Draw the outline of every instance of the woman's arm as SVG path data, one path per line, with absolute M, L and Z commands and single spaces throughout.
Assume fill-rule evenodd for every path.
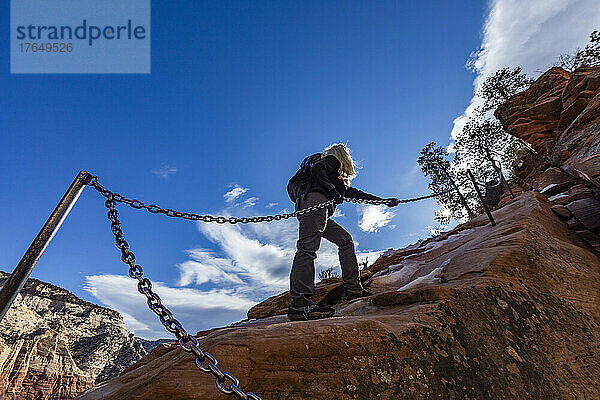
M 347 198 L 358 199 L 378 200 L 382 200 L 383 199 L 379 197 L 371 194 L 369 194 L 358 189 L 352 187 L 348 187 L 345 194 Z
M 349 187 L 346 191 L 346 197 L 353 199 L 379 200 L 384 200 L 387 202 L 383 203 L 389 207 L 393 207 L 397 206 L 400 202 L 397 198 L 390 198 L 384 199 L 364 192 L 355 188 Z

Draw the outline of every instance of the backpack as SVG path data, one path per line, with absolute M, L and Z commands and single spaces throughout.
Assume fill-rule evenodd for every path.
M 321 159 L 322 153 L 317 153 L 306 157 L 301 163 L 299 169 L 289 181 L 287 187 L 288 195 L 294 204 L 300 196 L 305 193 L 309 186 L 311 178 L 311 169 L 314 164 Z

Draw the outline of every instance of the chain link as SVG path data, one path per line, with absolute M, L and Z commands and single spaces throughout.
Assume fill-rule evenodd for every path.
M 137 287 L 139 292 L 146 296 L 148 308 L 156 314 L 166 330 L 174 334 L 183 350 L 194 354 L 196 364 L 201 371 L 212 374 L 216 379 L 216 386 L 223 394 L 232 395 L 239 399 L 248 400 L 262 400 L 256 394 L 246 393 L 239 388 L 239 380 L 233 375 L 227 372 L 222 372 L 217 366 L 217 361 L 215 357 L 199 348 L 197 339 L 193 335 L 189 335 L 180 322 L 175 318 L 173 314 L 162 302 L 158 294 L 152 290 L 152 282 L 147 278 L 143 277 L 143 269 L 136 261 L 134 253 L 130 251 L 128 242 L 125 240 L 116 206 L 117 198 L 124 202 L 121 196 L 104 189 L 100 192 L 107 198 L 105 205 L 108 209 L 107 215 L 111 223 L 111 230 L 115 237 L 115 246 L 121 250 L 121 259 L 129 268 L 129 276 L 138 281 Z M 207 366 L 202 365 L 207 360 Z

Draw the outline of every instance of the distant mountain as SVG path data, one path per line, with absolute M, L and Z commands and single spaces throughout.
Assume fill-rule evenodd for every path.
M 29 279 L 25 286 L 0 324 L 0 398 L 4 400 L 17 400 L 70 399 L 96 384 L 116 376 L 127 367 L 147 354 L 143 347 L 125 327 L 122 316 L 116 311 L 84 301 L 68 291 L 57 286 L 34 279 Z M 4 285 L 9 274 L 0 271 L 0 286 Z
M 142 346 L 146 352 L 146 353 L 150 353 L 155 347 L 163 343 L 173 342 L 176 340 L 172 339 L 160 339 L 152 341 L 137 337 L 136 338 L 138 341 Z

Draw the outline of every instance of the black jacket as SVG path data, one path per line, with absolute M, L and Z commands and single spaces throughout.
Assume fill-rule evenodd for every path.
M 382 199 L 378 197 L 364 192 L 355 188 L 351 187 L 346 188 L 343 181 L 338 172 L 341 165 L 340 161 L 333 155 L 329 155 L 322 158 L 314 164 L 311 169 L 311 179 L 307 193 L 312 192 L 319 192 L 326 196 L 329 200 L 336 198 L 340 196 L 357 199 Z

